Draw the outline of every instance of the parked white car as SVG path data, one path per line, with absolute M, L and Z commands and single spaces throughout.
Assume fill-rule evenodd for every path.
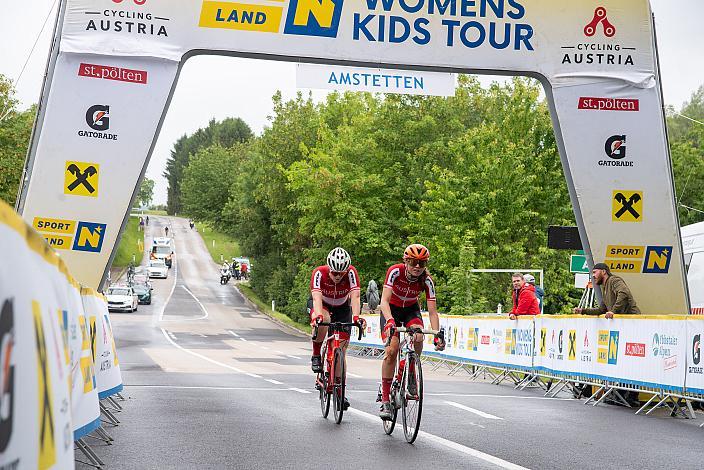
M 151 259 L 147 268 L 148 273 L 150 278 L 162 278 L 166 279 L 168 276 L 168 267 L 163 259 Z
M 124 311 L 133 312 L 138 310 L 138 297 L 131 287 L 127 286 L 111 286 L 106 290 L 105 295 L 107 299 L 109 311 Z

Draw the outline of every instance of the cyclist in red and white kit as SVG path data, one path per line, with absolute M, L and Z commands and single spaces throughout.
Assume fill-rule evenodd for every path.
M 421 316 L 419 298 L 425 292 L 431 327 L 435 330 L 440 330 L 435 293 L 435 285 L 427 269 L 430 254 L 425 246 L 418 244 L 411 244 L 404 250 L 403 263 L 391 266 L 387 271 L 380 304 L 382 312 L 380 318 L 382 333 L 382 340 L 386 342 L 391 330 L 399 326 L 415 326 L 423 328 L 424 324 Z M 390 392 L 399 346 L 399 336 L 396 332 L 386 349 L 382 367 L 382 402 L 379 415 L 383 420 L 392 419 L 393 408 L 390 402 Z M 441 331 L 434 340 L 436 350 L 443 350 L 445 346 L 444 335 Z M 414 343 L 416 353 L 420 355 L 423 348 L 423 334 L 417 334 Z M 417 395 L 417 384 L 408 383 L 408 394 Z
M 313 270 L 311 278 L 310 287 L 313 304 L 310 314 L 312 327 L 317 321 L 332 322 L 361 322 L 365 325 L 365 320 L 360 318 L 361 305 L 360 300 L 360 281 L 356 268 L 351 265 L 350 255 L 342 248 L 336 247 L 328 255 L 326 265 L 320 266 Z M 314 373 L 322 372 L 321 346 L 327 334 L 328 327 L 318 327 L 318 335 L 313 341 L 313 352 L 311 360 L 311 366 Z M 346 350 L 349 338 L 350 328 L 347 328 L 341 335 L 341 347 Z

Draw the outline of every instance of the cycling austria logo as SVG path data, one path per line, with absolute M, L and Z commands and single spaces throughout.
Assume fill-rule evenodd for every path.
M 98 33 L 112 33 L 124 37 L 128 36 L 147 37 L 168 37 L 167 23 L 171 20 L 166 17 L 157 15 L 147 9 L 146 0 L 134 0 L 130 1 L 114 0 L 109 3 L 105 0 L 106 8 L 85 11 L 85 31 L 90 31 Z
M 289 0 L 288 7 L 219 1 L 203 1 L 199 21 L 199 27 L 278 33 L 283 22 L 283 34 L 327 38 L 337 38 L 340 34 L 343 5 L 349 9 L 346 15 L 351 21 L 343 25 L 351 29 L 344 32 L 354 41 L 396 44 L 411 42 L 417 45 L 426 45 L 434 41 L 449 47 L 458 46 L 470 49 L 488 47 L 497 50 L 534 51 L 533 40 L 534 30 L 532 25 L 521 22 L 528 14 L 522 0 L 478 0 L 470 2 L 419 0 L 412 2 L 405 0 L 332 0 Z
M 97 253 L 101 251 L 107 225 L 100 223 L 68 220 L 39 217 L 35 217 L 33 221 L 33 228 L 42 234 L 49 244 L 49 245 L 58 250 L 68 250 Z
M 634 56 L 636 48 L 615 40 L 618 28 L 611 22 L 607 8 L 600 6 L 595 9 L 592 17 L 582 29 L 583 35 L 579 41 L 561 46 L 562 56 L 562 64 L 581 67 L 598 65 L 630 68 L 635 66 Z

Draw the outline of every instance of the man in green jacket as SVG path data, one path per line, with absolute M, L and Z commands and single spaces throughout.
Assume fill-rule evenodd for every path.
M 614 314 L 639 314 L 641 313 L 628 287 L 622 278 L 611 273 L 608 266 L 604 263 L 596 263 L 592 271 L 592 281 L 602 288 L 602 305 L 598 308 L 575 308 L 573 313 L 588 315 L 598 315 L 605 314 L 605 318 L 613 318 Z

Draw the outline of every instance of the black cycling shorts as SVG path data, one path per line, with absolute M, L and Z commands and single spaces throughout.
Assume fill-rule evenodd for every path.
M 423 325 L 423 322 L 420 310 L 420 306 L 417 302 L 412 305 L 405 307 L 400 307 L 390 304 L 390 308 L 393 319 L 398 327 L 407 326 L 412 320 L 417 319 L 412 323 Z M 380 327 L 383 331 L 386 321 L 384 315 L 380 313 Z M 417 323 L 419 319 L 421 323 Z
M 352 322 L 352 313 L 351 304 L 348 300 L 346 303 L 339 306 L 333 306 L 323 302 L 323 308 L 329 312 L 330 316 L 330 322 L 335 322 L 348 323 Z M 345 327 L 340 330 L 347 333 L 351 333 L 351 327 Z

